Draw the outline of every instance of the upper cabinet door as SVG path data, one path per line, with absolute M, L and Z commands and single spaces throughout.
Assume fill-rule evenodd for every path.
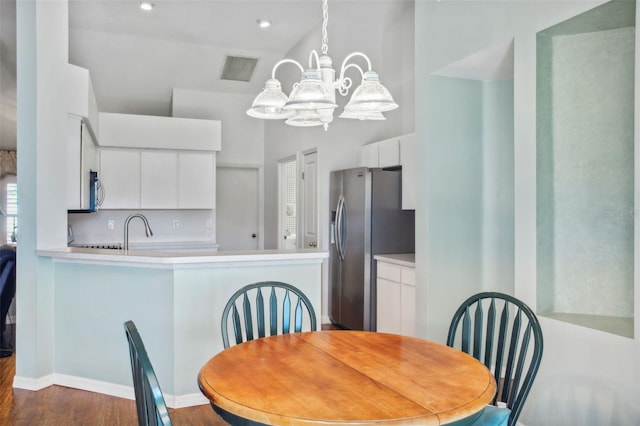
M 81 177 L 82 150 L 81 131 L 82 123 L 80 117 L 68 116 L 67 152 L 67 209 L 84 209 L 82 200 Z
M 103 149 L 100 152 L 100 178 L 105 190 L 105 196 L 101 208 L 108 209 L 135 209 L 140 208 L 140 152 L 129 150 Z
M 378 167 L 382 168 L 400 166 L 400 144 L 398 138 L 393 138 L 378 143 L 379 146 Z
M 177 208 L 177 160 L 178 154 L 174 152 L 155 152 L 143 151 L 141 154 L 141 194 L 140 207 L 146 209 L 173 209 Z
M 211 209 L 215 208 L 215 191 L 216 185 L 215 181 L 216 177 L 215 170 L 215 152 L 195 153 L 188 153 L 182 152 L 178 154 L 178 195 L 179 193 L 178 207 L 185 209 Z

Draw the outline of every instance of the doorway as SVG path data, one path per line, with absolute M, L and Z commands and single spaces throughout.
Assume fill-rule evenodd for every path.
M 296 156 L 281 160 L 278 164 L 278 204 L 279 208 L 278 219 L 278 249 L 295 249 L 297 246 L 297 165 Z
M 318 235 L 318 207 L 317 196 L 318 190 L 317 186 L 318 178 L 318 152 L 314 149 L 306 152 L 300 152 L 294 156 L 284 158 L 278 162 L 278 249 L 314 248 L 319 246 Z
M 317 206 L 318 158 L 317 151 L 313 150 L 303 154 L 302 161 L 302 167 L 300 191 L 300 195 L 302 211 L 299 220 L 302 240 L 300 246 L 303 248 L 314 248 L 318 247 L 318 215 Z
M 263 224 L 262 207 L 262 168 L 258 166 L 248 166 L 218 165 L 216 174 L 216 240 L 219 245 L 219 250 L 231 251 L 236 250 L 258 250 L 264 247 L 262 235 Z

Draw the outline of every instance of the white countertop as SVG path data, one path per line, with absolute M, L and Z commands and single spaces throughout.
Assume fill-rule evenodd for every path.
M 415 267 L 415 253 L 403 253 L 399 254 L 384 254 L 374 255 L 374 259 L 378 261 L 382 261 L 402 266 L 411 267 Z
M 287 263 L 310 262 L 319 262 L 328 257 L 328 252 L 318 249 L 274 250 L 228 251 L 160 251 L 96 249 L 73 247 L 64 247 L 66 248 L 37 250 L 38 256 L 52 258 L 63 261 L 89 263 L 106 263 L 138 265 L 184 265 L 188 264 L 195 265 L 214 265 L 244 262 L 283 262 Z

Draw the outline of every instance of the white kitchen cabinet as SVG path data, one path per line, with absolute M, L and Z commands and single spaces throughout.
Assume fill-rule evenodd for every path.
M 379 147 L 378 150 L 378 167 L 383 168 L 389 167 L 393 167 L 401 165 L 400 160 L 400 138 L 393 138 L 378 142 Z
M 165 150 L 143 150 L 103 148 L 100 153 L 100 174 L 102 183 L 105 189 L 105 198 L 101 209 L 215 209 L 215 152 L 200 152 Z
M 178 155 L 176 152 L 152 151 L 142 151 L 140 154 L 140 207 L 143 209 L 173 209 L 177 207 L 177 181 L 178 163 L 177 159 Z
M 196 153 L 190 152 L 182 152 L 178 154 L 178 207 L 186 209 L 211 209 L 215 208 L 215 196 L 216 180 L 215 166 L 216 156 L 215 152 Z
M 377 291 L 377 331 L 411 336 L 415 336 L 415 277 L 414 254 L 394 254 L 392 255 L 377 255 L 373 257 L 377 262 L 377 277 L 376 281 Z
M 67 149 L 67 210 L 83 211 L 90 209 L 90 171 L 98 171 L 97 148 L 91 133 L 81 117 L 69 115 L 68 120 Z
M 100 149 L 100 177 L 104 190 L 104 199 L 101 209 L 136 209 L 140 208 L 141 194 L 140 195 L 141 179 L 140 151 L 121 149 Z
M 399 138 L 392 138 L 383 141 L 377 142 L 362 146 L 361 151 L 360 163 L 361 167 L 378 168 L 394 167 L 400 165 L 400 142 Z
M 402 209 L 407 210 L 415 210 L 416 206 L 416 186 L 417 181 L 416 170 L 416 143 L 415 134 L 404 135 L 400 140 L 400 162 L 402 166 Z
M 382 168 L 402 166 L 402 209 L 407 210 L 415 210 L 416 202 L 416 149 L 415 134 L 413 133 L 361 146 L 360 166 L 372 168 Z
M 360 166 L 363 167 L 375 168 L 379 167 L 378 165 L 379 151 L 379 145 L 375 143 L 371 144 L 365 145 L 361 148 L 360 162 Z
M 105 184 L 108 201 L 102 208 L 183 209 L 215 209 L 215 189 L 216 153 L 221 148 L 221 121 L 109 113 L 99 113 L 101 133 L 100 142 L 100 151 L 108 152 L 105 163 L 101 165 L 101 173 L 105 175 L 111 188 Z M 132 189 L 125 187 L 119 181 L 115 187 L 110 181 L 119 179 L 113 175 L 119 173 L 127 176 L 133 173 L 134 160 L 127 164 L 127 170 L 110 160 L 114 152 L 128 152 L 138 156 L 137 172 L 138 186 L 137 200 L 133 199 Z
M 100 112 L 99 116 L 100 128 L 100 145 L 121 148 L 155 149 L 209 151 L 219 151 L 221 147 L 221 121 L 212 120 L 130 114 L 108 113 Z

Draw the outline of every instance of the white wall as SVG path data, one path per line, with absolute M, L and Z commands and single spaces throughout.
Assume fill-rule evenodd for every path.
M 514 283 L 514 136 L 513 128 L 514 94 L 514 80 L 482 81 L 483 107 L 483 160 L 483 213 L 482 217 L 483 241 L 483 256 L 482 287 L 486 290 L 513 293 Z
M 243 95 L 227 93 L 198 91 L 192 90 L 174 89 L 172 100 L 172 116 L 176 117 L 219 120 L 222 122 L 222 149 L 217 155 L 217 164 L 224 164 L 262 165 L 264 158 L 264 121 L 251 118 L 246 114 L 246 110 L 250 108 L 255 95 Z
M 53 354 L 53 285 L 50 262 L 38 258 L 35 254 L 35 249 L 64 246 L 66 242 L 66 196 L 59 196 L 66 193 L 66 174 L 60 172 L 66 170 L 66 125 L 67 121 L 66 86 L 68 47 L 68 9 L 66 1 L 46 2 L 19 1 L 17 5 L 16 15 L 17 25 L 17 50 L 18 98 L 17 102 L 18 158 L 18 190 L 20 194 L 18 259 L 17 274 L 17 335 L 16 373 L 26 378 L 37 378 L 52 372 Z
M 339 68 L 343 59 L 352 51 L 361 51 L 370 57 L 373 69 L 379 73 L 382 82 L 392 93 L 395 100 L 400 106 L 397 110 L 386 113 L 387 120 L 382 122 L 350 120 L 337 118 L 349 98 L 338 96 L 337 102 L 340 106 L 336 111 L 334 120 L 326 132 L 319 127 L 305 128 L 290 127 L 279 121 L 265 122 L 265 248 L 277 248 L 277 211 L 278 207 L 277 162 L 299 152 L 317 148 L 318 156 L 318 169 L 319 247 L 328 250 L 329 224 L 329 171 L 358 166 L 361 145 L 403 134 L 412 133 L 414 129 L 413 26 L 413 2 L 398 2 L 397 18 L 388 26 L 382 29 L 363 22 L 356 16 L 333 16 L 329 22 L 329 54 L 334 62 L 334 68 Z M 285 55 L 306 65 L 309 52 L 313 49 L 320 50 L 320 27 L 317 28 Z M 289 94 L 292 84 L 301 77 L 296 67 L 281 66 L 277 76 L 281 80 L 284 92 Z M 323 283 L 323 318 L 327 318 L 328 293 L 327 288 L 327 265 L 325 264 Z M 332 32 L 350 35 L 345 38 L 331 37 Z
M 449 223 L 435 197 L 453 183 L 441 178 L 438 167 L 430 168 L 446 154 L 447 139 L 429 139 L 437 119 L 428 113 L 434 109 L 430 74 L 462 58 L 512 37 L 514 41 L 514 138 L 515 245 L 514 249 L 515 281 L 515 295 L 536 309 L 536 42 L 536 32 L 598 5 L 601 2 L 565 1 L 550 2 L 526 1 L 439 2 L 417 1 L 416 6 L 416 115 L 417 160 L 426 162 L 427 167 L 418 168 L 418 182 L 428 182 L 428 190 L 417 193 L 416 228 L 416 237 L 417 334 L 444 343 L 449 321 L 456 307 L 478 288 L 451 287 L 448 277 L 458 275 L 456 262 L 452 262 L 445 270 L 436 266 L 441 257 L 430 250 L 438 228 L 447 227 Z M 637 341 L 561 322 L 540 318 L 546 343 L 540 371 L 519 421 L 527 425 L 569 425 L 637 424 L 640 414 L 635 406 L 639 396 L 639 354 Z M 636 56 L 636 84 L 638 80 L 638 60 Z M 637 129 L 639 119 L 636 113 L 635 123 Z

